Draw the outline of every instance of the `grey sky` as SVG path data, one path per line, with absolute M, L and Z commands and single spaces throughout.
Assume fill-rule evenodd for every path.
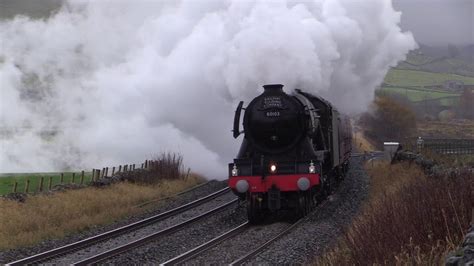
M 402 29 L 412 31 L 418 43 L 433 45 L 460 44 L 474 44 L 474 0 L 393 0 L 395 9 L 402 11 Z
M 412 31 L 417 42 L 430 45 L 465 44 L 474 44 L 474 0 L 393 0 L 393 4 L 396 10 L 402 11 L 402 29 Z M 37 17 L 48 13 L 52 9 L 56 8 L 63 0 L 0 0 L 0 17 L 7 18 L 19 13 L 28 14 Z

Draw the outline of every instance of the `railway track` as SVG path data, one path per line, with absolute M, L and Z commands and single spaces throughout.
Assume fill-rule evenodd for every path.
M 242 224 L 213 239 L 203 244 L 184 253 L 159 265 L 173 265 L 185 262 L 190 260 L 195 257 L 199 255 L 220 243 L 248 229 L 251 225 L 247 222 Z
M 233 239 L 240 235 L 244 235 L 245 233 L 252 234 L 252 232 L 247 232 L 253 229 L 257 229 L 267 227 L 272 225 L 258 225 L 256 226 L 252 225 L 247 221 L 232 229 L 216 237 L 205 243 L 160 264 L 161 265 L 180 265 L 188 263 L 192 265 L 195 264 L 202 264 L 198 261 L 194 261 L 192 260 L 200 256 L 208 258 L 213 256 L 205 253 L 219 245 L 222 247 L 222 242 L 230 242 L 234 241 L 237 242 L 240 240 Z M 243 255 L 237 257 L 237 258 L 224 263 L 231 265 L 243 265 L 249 262 L 273 243 L 290 233 L 295 228 L 307 220 L 309 215 L 289 224 L 278 230 L 278 233 L 270 234 L 266 241 L 250 249 Z M 328 199 L 327 199 L 316 207 L 314 211 L 319 208 L 323 208 L 328 203 Z M 223 248 L 218 252 L 222 253 L 222 250 L 233 250 L 233 248 Z
M 195 227 L 201 226 L 202 221 L 195 225 L 186 227 L 187 222 L 181 229 L 163 228 L 168 230 L 158 230 L 154 232 L 164 231 L 145 240 L 125 245 L 117 245 L 113 252 L 103 254 L 97 251 L 93 258 L 79 260 L 69 263 L 82 265 L 100 262 L 116 254 L 122 254 L 105 262 L 122 263 L 131 262 L 130 257 L 134 261 L 160 263 L 167 265 L 180 264 L 197 264 L 196 262 L 212 261 L 215 257 L 217 264 L 226 264 L 239 265 L 249 263 L 274 263 L 289 262 L 297 260 L 303 262 L 305 254 L 312 254 L 319 250 L 314 248 L 332 242 L 333 234 L 326 234 L 318 235 L 317 232 L 323 232 L 328 229 L 328 219 L 333 223 L 334 219 L 343 219 L 342 225 L 346 222 L 341 215 L 328 216 L 327 214 L 344 212 L 346 207 L 348 211 L 353 210 L 352 203 L 342 209 L 338 206 L 350 201 L 364 189 L 366 183 L 362 182 L 357 183 L 360 188 L 351 186 L 360 174 L 354 173 L 342 187 L 343 193 L 339 196 L 341 187 L 336 190 L 336 197 L 322 202 L 317 206 L 312 218 L 308 217 L 291 224 L 280 223 L 277 227 L 272 224 L 263 225 L 260 229 L 249 225 L 242 220 L 225 219 L 226 226 L 222 226 L 218 229 L 209 224 L 196 231 L 205 232 L 200 235 L 194 233 Z M 25 260 L 31 257 L 10 263 L 10 265 L 40 263 L 47 260 Z M 147 245 L 137 249 L 135 247 L 157 239 L 164 240 L 152 245 Z M 294 248 L 292 252 L 298 256 L 288 256 L 288 244 Z M 295 237 L 311 244 L 311 246 L 300 244 L 301 241 L 294 241 Z M 211 221 L 222 221 L 215 218 L 223 215 L 212 216 Z M 311 228 L 302 230 L 308 223 L 312 224 Z M 226 188 L 215 193 L 225 194 Z M 308 237 L 308 232 L 319 237 Z M 224 198 L 219 198 L 221 204 Z M 165 234 L 171 234 L 162 239 Z M 266 230 L 273 225 L 273 229 Z M 245 239 L 250 235 L 252 239 Z M 312 227 L 317 228 L 311 232 Z M 194 208 L 191 212 L 197 212 Z M 243 217 L 239 214 L 235 213 L 239 217 Z M 126 252 L 130 249 L 136 250 Z M 233 196 L 230 192 L 228 196 Z M 188 237 L 192 235 L 192 240 Z M 144 258 L 143 254 L 148 254 Z
M 15 261 L 11 262 L 5 265 L 13 265 L 36 264 L 59 258 L 68 254 L 82 250 L 97 244 L 126 234 L 154 224 L 158 222 L 180 214 L 209 202 L 231 192 L 229 188 L 225 188 L 209 195 L 176 208 L 145 219 L 139 221 L 80 241 L 79 241 L 54 249 L 28 257 Z M 82 260 L 73 262 L 73 264 L 84 265 L 102 261 L 110 257 L 147 243 L 160 237 L 169 234 L 197 221 L 222 210 L 237 202 L 236 198 L 192 218 L 188 219 L 183 222 L 174 225 L 127 243 L 101 253 Z
M 253 226 L 246 222 L 222 234 L 203 244 L 192 249 L 169 260 L 160 264 L 161 265 L 171 265 L 186 264 L 187 261 L 191 264 L 195 264 L 193 259 L 199 256 L 210 257 L 205 255 L 205 253 L 219 244 L 225 241 L 232 242 L 234 238 L 245 233 L 252 234 L 251 230 L 259 230 L 270 225 L 263 225 Z M 285 226 L 277 233 L 270 234 L 271 236 L 267 238 L 268 240 L 261 244 L 251 249 L 244 255 L 230 261 L 230 265 L 241 265 L 247 262 L 256 255 L 265 249 L 271 244 L 285 235 L 291 232 L 293 228 L 299 225 L 304 218 Z
M 230 265 L 242 265 L 260 253 L 264 250 L 271 244 L 278 240 L 285 235 L 289 233 L 305 219 L 303 218 L 290 225 L 272 238 L 256 248 L 246 254 L 245 255 L 230 263 Z

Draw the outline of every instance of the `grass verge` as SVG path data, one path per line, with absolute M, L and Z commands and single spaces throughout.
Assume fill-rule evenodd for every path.
M 355 148 L 358 152 L 369 152 L 374 151 L 377 149 L 375 147 L 367 138 L 361 131 L 358 131 L 353 133 L 353 144 Z
M 470 223 L 471 214 L 474 203 L 474 176 L 470 174 L 465 174 L 452 177 L 426 177 L 421 169 L 416 166 L 405 163 L 394 165 L 383 163 L 378 163 L 367 169 L 371 179 L 370 196 L 368 201 L 360 214 L 346 231 L 338 246 L 328 252 L 315 263 L 323 265 L 339 265 L 354 264 L 358 265 L 385 264 L 410 265 L 415 264 L 429 265 L 438 264 L 444 264 L 444 259 L 447 253 L 459 244 Z
M 33 245 L 43 240 L 60 238 L 73 233 L 89 229 L 94 226 L 108 224 L 119 219 L 142 212 L 152 205 L 145 207 L 138 207 L 142 203 L 159 198 L 168 197 L 202 182 L 202 178 L 192 175 L 185 179 L 165 179 L 153 185 L 132 184 L 128 182 L 118 183 L 105 188 L 95 188 L 91 187 L 79 190 L 70 190 L 50 195 L 41 195 L 33 197 L 28 197 L 25 204 L 7 200 L 0 200 L 0 209 L 2 213 L 0 217 L 0 250 L 11 249 Z

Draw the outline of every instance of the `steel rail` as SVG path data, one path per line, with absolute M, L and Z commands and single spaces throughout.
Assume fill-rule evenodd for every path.
M 266 247 L 290 232 L 297 226 L 302 223 L 305 219 L 306 218 L 302 218 L 297 221 L 286 228 L 277 235 L 269 240 L 263 244 L 254 249 L 248 253 L 229 264 L 230 265 L 242 265 L 257 254 L 262 252 Z
M 84 239 L 73 243 L 50 250 L 28 257 L 5 264 L 8 265 L 20 265 L 37 263 L 48 259 L 54 257 L 69 253 L 74 251 L 111 238 L 124 234 L 124 233 L 138 229 L 148 225 L 165 219 L 193 208 L 218 197 L 230 191 L 230 188 L 225 188 L 218 191 L 196 200 L 178 207 L 144 219 L 101 234 Z
M 175 257 L 167 261 L 159 264 L 162 265 L 175 265 L 189 260 L 199 255 L 215 246 L 220 243 L 244 231 L 250 227 L 249 221 L 242 224 L 207 242 Z
M 202 183 L 185 190 L 180 192 L 176 194 L 161 198 L 155 199 L 136 205 L 136 207 L 142 207 L 149 204 L 158 202 L 174 198 L 183 194 L 185 194 L 192 191 L 209 184 L 211 183 L 211 181 L 207 181 L 207 182 Z
M 292 224 L 282 231 L 277 235 L 258 247 L 241 257 L 229 264 L 230 265 L 234 266 L 235 265 L 242 265 L 256 255 L 262 252 L 265 248 L 279 239 L 289 233 L 295 228 L 303 222 L 307 220 L 309 216 L 308 215 L 304 217 L 303 217 L 294 223 Z M 318 208 L 323 208 L 327 205 L 329 201 L 327 200 L 326 200 L 320 204 L 318 204 Z
M 238 201 L 238 198 L 237 198 L 195 217 L 178 224 L 159 231 L 149 235 L 115 248 L 93 256 L 80 261 L 73 264 L 74 265 L 82 266 L 87 265 L 98 263 L 115 256 L 121 254 L 130 250 L 138 247 L 155 240 L 160 237 L 162 237 L 177 231 L 182 228 L 197 221 L 210 215 L 223 210 Z
M 229 264 L 230 265 L 234 266 L 235 265 L 242 265 L 256 255 L 262 252 L 265 248 L 279 239 L 289 233 L 295 228 L 303 222 L 307 220 L 309 216 L 308 215 L 304 217 L 303 217 L 294 223 L 289 226 L 284 230 L 274 237 L 258 247 L 250 252 Z M 323 208 L 327 205 L 329 201 L 326 199 L 325 201 L 320 204 L 318 204 L 318 208 Z
M 173 196 L 176 196 L 184 194 L 197 189 L 204 186 L 208 185 L 212 182 L 210 181 L 206 181 L 206 182 L 196 185 L 190 188 L 180 192 Z

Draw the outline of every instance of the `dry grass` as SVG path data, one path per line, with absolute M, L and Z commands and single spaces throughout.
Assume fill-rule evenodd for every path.
M 79 190 L 71 190 L 51 195 L 29 197 L 24 204 L 6 200 L 0 200 L 0 208 L 2 213 L 0 217 L 0 250 L 10 249 L 32 245 L 46 239 L 62 238 L 66 235 L 87 229 L 97 225 L 107 224 L 127 216 L 143 212 L 144 208 L 137 207 L 142 203 L 154 199 L 167 197 L 194 186 L 203 181 L 200 177 L 192 175 L 185 179 L 164 180 L 157 184 L 150 186 L 128 183 L 118 183 L 106 188 L 87 188 Z
M 427 250 L 423 250 L 418 246 L 411 244 L 409 244 L 403 247 L 401 252 L 395 255 L 389 260 L 387 260 L 383 263 L 366 263 L 366 265 L 424 265 L 428 266 L 435 265 L 444 265 L 444 258 L 448 255 L 449 251 L 455 250 L 458 247 L 454 244 L 446 241 L 436 241 L 436 243 Z M 352 258 L 351 251 L 342 238 L 338 246 L 329 251 L 314 264 L 319 265 L 357 265 Z
M 421 153 L 422 154 L 424 158 L 432 160 L 437 164 L 447 168 L 458 167 L 463 168 L 467 167 L 470 168 L 474 167 L 474 154 L 457 155 L 449 154 L 443 154 L 436 152 L 433 151 L 429 149 L 423 149 Z
M 417 125 L 417 134 L 420 136 L 435 138 L 474 138 L 474 120 L 456 120 L 447 122 L 433 121 L 419 121 Z
M 358 152 L 367 152 L 374 151 L 377 149 L 376 148 L 365 136 L 361 131 L 360 131 L 353 133 L 353 141 L 355 148 Z
M 474 180 L 472 175 L 464 174 L 453 177 L 426 177 L 417 166 L 406 163 L 395 165 L 379 163 L 367 168 L 371 181 L 370 196 L 366 205 L 347 231 L 336 248 L 326 253 L 317 263 L 323 265 L 359 264 L 363 265 L 378 264 L 403 265 L 424 264 L 443 264 L 444 258 L 448 251 L 453 249 L 461 240 L 469 225 L 472 209 L 474 205 Z
M 401 189 L 415 178 L 425 179 L 426 178 L 422 169 L 414 164 L 405 163 L 395 164 L 391 164 L 387 162 L 376 161 L 373 164 L 368 162 L 365 166 L 367 173 L 371 178 L 370 181 L 370 199 L 375 200 L 385 194 L 389 195 L 399 193 Z

